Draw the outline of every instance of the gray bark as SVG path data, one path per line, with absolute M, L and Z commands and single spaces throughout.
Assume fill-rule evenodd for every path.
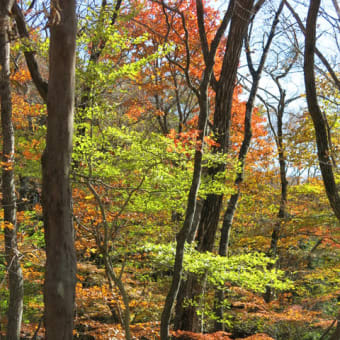
M 5 252 L 9 282 L 9 291 L 10 293 L 8 311 L 7 340 L 19 340 L 20 336 L 21 325 L 23 309 L 23 277 L 20 265 L 19 251 L 17 245 L 16 200 L 14 176 L 14 157 L 15 147 L 14 132 L 12 120 L 12 110 L 10 80 L 10 39 L 9 35 L 10 29 L 10 11 L 13 5 L 14 0 L 2 1 L 0 7 L 0 81 L 1 111 L 1 122 L 3 142 L 2 157 L 3 166 L 2 169 L 2 193 L 3 197 L 2 202 L 4 213 Z
M 46 149 L 42 158 L 43 182 L 42 192 L 46 250 L 46 265 L 44 295 L 45 309 L 45 320 L 46 336 L 48 340 L 71 340 L 73 336 L 73 326 L 76 272 L 76 259 L 74 246 L 70 183 L 69 178 L 72 147 L 74 100 L 75 51 L 76 29 L 75 0 L 51 1 L 51 15 L 50 24 L 51 30 L 49 62 L 49 78 L 47 102 L 48 115 Z
M 285 106 L 285 91 L 281 88 L 280 84 L 277 79 L 277 85 L 279 89 L 280 93 L 280 101 L 278 105 L 277 114 L 277 124 L 276 145 L 278 152 L 278 157 L 280 169 L 280 183 L 281 187 L 280 204 L 278 215 L 278 219 L 274 227 L 272 234 L 270 247 L 269 252 L 269 256 L 275 258 L 277 255 L 277 248 L 283 222 L 286 217 L 287 194 L 288 192 L 288 183 L 286 175 L 286 169 L 285 148 L 283 138 L 283 118 Z M 265 302 L 270 302 L 272 298 L 272 289 L 268 286 L 264 295 Z M 270 264 L 268 268 L 271 269 L 274 267 L 274 264 Z M 275 131 L 272 132 L 275 134 Z

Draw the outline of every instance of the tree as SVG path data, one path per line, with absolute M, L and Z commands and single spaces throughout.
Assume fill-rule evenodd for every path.
M 18 340 L 20 337 L 20 333 L 23 309 L 23 280 L 22 271 L 20 265 L 20 254 L 17 245 L 17 225 L 16 216 L 17 210 L 14 177 L 14 165 L 15 149 L 14 132 L 12 118 L 12 102 L 10 82 L 10 34 L 11 30 L 10 15 L 14 1 L 3 1 L 0 6 L 0 78 L 1 112 L 1 121 L 3 142 L 2 157 L 2 202 L 4 210 L 5 248 L 10 294 L 8 313 L 7 340 Z
M 257 68 L 255 69 L 251 54 L 249 43 L 250 37 L 250 32 L 245 38 L 246 58 L 247 56 L 248 67 L 252 77 L 252 84 L 246 106 L 244 125 L 244 137 L 238 155 L 238 164 L 237 173 L 234 185 L 237 188 L 236 193 L 232 194 L 228 202 L 226 210 L 223 219 L 219 249 L 219 255 L 223 256 L 227 256 L 230 231 L 237 206 L 239 197 L 241 193 L 240 189 L 240 185 L 243 181 L 246 158 L 252 137 L 252 116 L 256 97 L 262 73 L 270 48 L 272 42 L 274 38 L 279 19 L 284 5 L 284 1 L 281 1 L 274 17 L 268 37 L 263 49 Z M 217 292 L 217 315 L 221 321 L 223 318 L 223 291 L 221 290 Z M 223 329 L 223 323 L 217 321 L 217 326 L 219 329 Z
M 319 164 L 329 202 L 337 218 L 340 223 L 340 195 L 335 180 L 334 171 L 331 156 L 330 144 L 328 139 L 327 126 L 327 118 L 322 113 L 318 102 L 314 69 L 314 57 L 316 49 L 316 25 L 320 4 L 320 0 L 311 0 L 307 18 L 305 39 L 304 62 L 304 74 L 307 102 L 309 112 L 314 124 L 318 154 Z M 337 327 L 330 340 L 335 340 L 339 338 L 340 334 L 340 312 L 337 318 Z
M 288 59 L 282 70 L 278 70 L 278 65 L 273 65 L 271 70 L 267 70 L 267 71 L 277 87 L 278 93 L 278 97 L 272 95 L 276 100 L 276 106 L 267 101 L 263 101 L 266 108 L 269 125 L 275 141 L 277 151 L 279 167 L 281 193 L 280 196 L 279 210 L 277 216 L 278 219 L 273 229 L 269 252 L 269 256 L 273 257 L 277 257 L 277 249 L 279 238 L 287 218 L 287 201 L 288 197 L 287 162 L 284 128 L 284 114 L 288 105 L 300 97 L 293 97 L 286 100 L 286 91 L 280 81 L 286 77 L 294 65 L 298 57 L 298 53 L 295 51 L 291 59 L 285 53 L 284 57 Z M 266 291 L 265 298 L 266 302 L 270 302 L 272 298 L 272 293 L 270 288 L 268 287 Z M 270 112 L 274 112 L 274 118 L 276 122 L 276 129 L 274 126 L 271 117 Z
M 42 159 L 43 183 L 42 192 L 46 250 L 46 266 L 44 295 L 45 307 L 45 316 L 46 338 L 51 339 L 73 339 L 73 326 L 76 272 L 76 261 L 74 245 L 74 235 L 72 217 L 71 193 L 69 181 L 70 166 L 72 147 L 74 96 L 76 22 L 75 1 L 58 0 L 51 0 L 51 6 L 50 21 L 49 78 L 47 101 L 47 108 L 48 112 L 46 146 Z
M 246 1 L 233 3 L 232 0 L 229 4 L 233 9 L 227 41 L 224 50 L 223 61 L 218 81 L 213 74 L 211 84 L 216 94 L 212 130 L 213 135 L 216 141 L 216 145 L 214 148 L 214 153 L 223 155 L 228 152 L 230 141 L 231 114 L 234 91 L 236 83 L 236 74 L 244 38 L 250 20 L 260 8 L 263 2 Z M 198 244 L 198 249 L 203 252 L 208 251 L 212 251 L 214 244 L 219 221 L 223 198 L 223 194 L 212 193 L 207 195 L 202 205 L 201 214 L 198 225 L 194 226 L 194 230 L 198 228 L 197 234 Z M 196 280 L 189 280 L 191 281 L 182 285 L 176 309 L 177 321 L 175 327 L 179 329 L 192 330 L 197 330 L 198 327 L 195 306 L 189 306 L 186 310 L 182 307 L 183 301 L 187 298 L 192 298 L 200 292 L 199 285 Z M 209 48 L 203 21 L 199 21 L 198 24 L 200 30 L 203 55 L 206 63 Z M 217 173 L 225 171 L 225 164 L 218 164 L 205 170 L 213 181 Z M 252 110 L 252 105 L 251 103 L 249 114 L 251 114 Z
M 332 209 L 340 222 L 340 196 L 335 182 L 333 166 L 331 158 L 331 151 L 329 146 L 326 117 L 321 112 L 318 102 L 316 87 L 316 83 L 314 71 L 314 60 L 316 36 L 316 24 L 320 2 L 321 1 L 311 1 L 308 13 L 306 28 L 306 32 L 304 58 L 304 74 L 307 100 L 309 112 L 314 124 L 316 139 L 318 150 L 318 156 L 320 168 L 322 175 L 327 195 Z
M 146 40 L 142 48 L 135 51 L 136 55 L 155 53 L 159 47 L 166 42 L 172 47 L 165 57 L 157 59 L 147 67 L 137 80 L 142 84 L 139 92 L 144 95 L 134 99 L 133 104 L 142 106 L 148 103 L 148 110 L 156 118 L 161 130 L 166 136 L 172 129 L 180 133 L 185 131 L 193 117 L 197 118 L 198 106 L 197 98 L 187 82 L 184 70 L 187 62 L 186 47 L 190 56 L 190 64 L 188 68 L 188 74 L 193 84 L 198 84 L 202 73 L 202 65 L 204 61 L 200 43 L 199 32 L 195 15 L 195 1 L 183 1 L 176 6 L 183 14 L 188 35 L 185 41 L 182 22 L 175 12 L 164 12 L 159 2 L 150 0 L 142 9 L 134 19 L 127 25 L 133 36 L 145 34 L 145 28 L 148 32 Z M 220 20 L 220 12 L 205 4 L 205 27 L 208 41 L 211 42 Z M 221 65 L 221 45 L 217 49 L 214 70 L 219 70 Z M 140 118 L 145 119 L 145 114 Z M 209 104 L 212 108 L 212 100 Z
M 208 117 L 208 89 L 212 76 L 217 48 L 231 17 L 233 10 L 233 3 L 231 3 L 223 19 L 209 48 L 205 52 L 205 67 L 198 88 L 192 87 L 198 99 L 200 111 L 198 121 L 198 133 L 196 150 L 194 160 L 194 169 L 191 186 L 188 196 L 187 208 L 183 225 L 176 237 L 177 240 L 173 279 L 166 299 L 161 319 L 161 340 L 168 340 L 169 325 L 173 306 L 179 290 L 183 268 L 184 247 L 187 240 L 192 231 L 195 212 L 197 205 L 197 196 L 201 181 L 203 149 Z M 204 9 L 203 4 L 200 0 L 196 0 L 197 23 L 199 27 L 201 43 L 207 42 L 204 29 Z M 184 41 L 188 42 L 188 32 L 186 28 L 184 14 L 177 9 L 167 6 L 162 1 L 163 10 L 169 10 L 178 14 L 182 21 L 185 37 Z M 190 64 L 190 53 L 188 44 L 186 42 L 186 50 L 187 62 L 183 69 L 189 86 L 192 86 L 190 80 L 188 72 Z
M 283 116 L 282 104 L 287 103 L 290 90 L 281 79 L 275 98 L 269 93 L 275 84 L 271 80 L 262 93 L 271 112 L 271 122 L 278 125 L 271 135 L 262 109 L 253 108 L 262 52 L 268 39 L 277 8 L 290 0 L 266 2 L 271 11 L 250 21 L 248 32 L 252 34 L 251 42 L 245 44 L 251 67 L 246 91 L 254 97 L 248 101 L 234 72 L 245 69 L 239 66 L 239 53 L 244 41 L 237 41 L 248 22 L 239 23 L 244 12 L 237 6 L 248 1 L 235 1 L 224 23 L 229 32 L 218 29 L 224 12 L 209 8 L 209 4 L 193 1 L 156 0 L 148 2 L 123 2 L 113 26 L 117 0 L 97 2 L 82 1 L 78 7 L 76 108 L 71 171 L 77 262 L 76 309 L 72 316 L 72 305 L 67 312 L 70 319 L 74 316 L 74 338 L 118 339 L 156 335 L 164 300 L 175 270 L 175 276 L 162 320 L 162 336 L 168 336 L 169 317 L 176 316 L 180 323 L 195 324 L 201 333 L 211 332 L 215 327 L 227 327 L 235 339 L 263 331 L 274 338 L 303 338 L 306 334 L 318 338 L 331 323 L 328 314 L 336 309 L 339 281 L 339 225 L 329 208 L 314 157 L 308 157 L 315 148 L 313 128 L 306 109 Z M 47 98 L 47 84 L 39 74 L 37 66 L 44 72 L 47 68 L 48 39 L 39 45 L 38 40 L 29 39 L 16 8 L 23 2 L 15 2 L 13 10 L 22 39 L 11 46 L 13 124 L 15 132 L 15 177 L 18 195 L 17 204 L 18 246 L 22 257 L 25 292 L 25 305 L 21 335 L 30 338 L 42 335 L 44 259 L 45 247 L 40 199 L 40 157 L 45 144 L 46 120 L 45 109 L 20 62 L 24 53 L 42 98 Z M 318 92 L 320 107 L 328 122 L 327 131 L 331 160 L 335 173 L 337 161 L 337 92 L 327 92 L 333 78 L 320 62 L 315 68 L 321 75 L 316 77 Z M 288 65 L 303 37 L 292 24 L 278 31 L 265 64 L 276 67 L 274 78 Z M 46 26 L 40 10 L 50 2 L 31 1 L 30 11 L 24 11 L 29 34 L 40 39 L 49 38 L 48 28 L 59 23 L 61 8 L 58 2 L 57 13 Z M 0 238 L 0 325 L 7 323 L 8 292 L 2 232 Z M 179 284 L 182 279 L 194 282 L 186 285 L 188 292 L 182 314 L 171 311 Z M 216 236 L 223 221 L 221 210 L 226 209 L 222 247 L 228 246 L 231 221 L 233 230 L 227 252 L 224 247 L 219 256 Z M 225 333 L 199 334 L 175 332 L 171 336 L 186 336 L 198 339 L 224 337 Z M 263 295 L 267 286 L 276 291 L 270 304 L 264 302 Z M 279 254 L 277 260 L 263 253 L 270 248 L 271 239 Z M 280 164 L 282 172 L 281 181 L 289 183 L 289 200 L 286 205 L 286 190 L 280 190 Z M 280 280 L 273 284 L 277 273 L 294 281 L 294 288 Z M 47 176 L 51 174 L 44 163 L 44 191 L 47 185 L 56 186 Z M 279 21 L 294 19 L 284 7 Z M 48 257 L 52 242 L 50 228 L 47 222 Z M 301 157 L 296 147 L 301 142 L 308 145 Z M 50 118 L 61 107 L 49 104 Z M 298 171 L 302 168 L 315 174 L 307 178 Z M 26 187 L 36 190 L 34 198 L 24 192 Z M 51 280 L 52 260 L 50 260 L 46 279 Z M 206 206 L 200 224 L 200 202 Z M 325 12 L 318 11 L 318 23 L 325 18 Z M 44 203 L 54 203 L 47 200 L 52 194 L 44 192 Z M 271 232 L 280 226 L 280 239 Z M 287 213 L 288 219 L 278 216 L 278 210 Z M 192 242 L 200 225 L 198 243 Z M 58 238 L 65 236 L 60 222 Z M 64 260 L 68 253 L 64 251 L 56 260 Z M 48 149 L 49 159 L 59 154 Z M 214 37 L 217 31 L 221 34 L 219 45 Z M 278 152 L 273 152 L 275 133 Z M 222 195 L 221 209 L 215 216 Z M 178 231 L 177 255 L 175 238 Z M 39 31 L 31 30 L 38 23 Z M 212 251 L 200 252 L 210 246 Z M 55 127 L 53 118 L 48 125 Z M 65 278 L 75 279 L 66 273 Z

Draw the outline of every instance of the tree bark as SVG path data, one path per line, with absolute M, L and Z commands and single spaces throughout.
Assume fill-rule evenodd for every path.
M 339 312 L 337 319 L 337 326 L 335 330 L 329 340 L 339 340 L 340 338 L 340 314 Z
M 208 88 L 212 75 L 216 52 L 219 42 L 223 35 L 229 21 L 229 11 L 227 11 L 218 30 L 211 44 L 210 50 L 204 52 L 206 64 L 200 84 L 199 89 L 193 89 L 198 98 L 200 112 L 199 115 L 198 126 L 199 134 L 197 141 L 196 150 L 194 160 L 194 169 L 191 186 L 188 197 L 186 213 L 182 229 L 178 233 L 176 238 L 177 242 L 173 276 L 171 285 L 167 296 L 165 302 L 164 308 L 161 317 L 161 331 L 160 329 L 161 340 L 168 340 L 171 314 L 181 283 L 183 268 L 184 246 L 190 235 L 193 235 L 193 222 L 197 206 L 197 194 L 200 186 L 202 169 L 202 160 L 204 148 L 204 139 L 206 131 L 209 110 L 208 99 Z M 200 37 L 202 44 L 205 37 L 204 28 L 204 17 L 203 4 L 201 0 L 196 0 L 197 23 L 200 29 Z M 188 73 L 189 62 L 186 67 L 186 76 L 189 85 L 191 84 Z M 187 49 L 187 60 L 190 61 L 190 54 Z M 183 25 L 185 25 L 184 17 L 182 16 Z
M 215 152 L 219 152 L 226 153 L 229 145 L 229 135 L 231 116 L 232 101 L 243 38 L 246 33 L 253 6 L 253 0 L 242 0 L 235 3 L 232 16 L 220 78 L 214 87 L 216 92 L 213 130 L 216 140 L 220 147 L 216 148 Z M 201 219 L 198 228 L 198 249 L 201 251 L 212 251 L 215 239 L 223 199 L 223 195 L 219 194 L 209 194 L 204 201 L 201 215 Z M 175 328 L 190 331 L 200 331 L 199 321 L 196 314 L 196 306 L 190 306 L 185 308 L 181 305 L 185 298 L 190 299 L 196 299 L 201 291 L 201 284 L 194 278 L 190 278 L 187 283 L 182 285 L 183 292 L 180 292 L 180 298 L 177 302 L 176 311 L 176 321 Z M 213 168 L 209 169 L 209 176 L 213 179 L 217 173 L 225 169 L 224 165 L 220 165 Z
M 318 156 L 320 168 L 327 196 L 335 215 L 340 223 L 340 196 L 335 181 L 332 163 L 330 155 L 329 144 L 327 132 L 327 127 L 326 118 L 321 111 L 318 102 L 316 89 L 314 69 L 314 55 L 316 48 L 316 23 L 321 0 L 311 0 L 307 18 L 305 41 L 304 70 L 304 75 L 308 108 L 313 121 L 315 132 L 318 151 Z M 339 339 L 340 331 L 340 314 L 339 312 L 337 326 L 335 331 L 331 337 L 331 340 Z
M 41 97 L 46 104 L 47 100 L 47 96 L 48 86 L 47 82 L 43 79 L 39 70 L 39 67 L 35 57 L 35 51 L 25 51 L 24 54 L 29 71 L 33 81 Z M 26 26 L 25 18 L 21 10 L 16 2 L 15 2 L 12 9 L 20 38 L 30 39 Z
M 10 39 L 9 35 L 10 29 L 10 13 L 14 0 L 2 1 L 0 7 L 0 81 L 1 111 L 1 122 L 3 143 L 2 156 L 2 160 L 3 164 L 2 169 L 2 203 L 4 211 L 5 254 L 9 281 L 9 291 L 10 293 L 8 311 L 7 340 L 19 340 L 20 336 L 21 325 L 23 309 L 23 277 L 20 265 L 19 251 L 17 246 L 16 199 L 14 176 L 14 155 L 15 149 L 14 130 L 12 120 L 12 103 L 10 83 Z
M 336 186 L 331 157 L 331 151 L 329 148 L 326 117 L 321 112 L 318 102 L 316 89 L 314 69 L 314 59 L 316 36 L 316 24 L 318 12 L 320 4 L 320 0 L 310 1 L 310 7 L 308 13 L 306 28 L 306 30 L 304 64 L 304 73 L 306 93 L 308 108 L 311 117 L 313 121 L 315 131 L 318 153 L 319 164 L 324 184 L 328 199 L 336 217 L 340 222 L 340 198 L 338 190 Z
M 278 215 L 277 214 L 278 219 L 274 227 L 272 234 L 270 247 L 269 252 L 269 256 L 275 258 L 277 255 L 277 247 L 283 223 L 286 217 L 287 191 L 288 193 L 288 183 L 286 175 L 286 162 L 284 149 L 283 136 L 283 118 L 285 106 L 285 93 L 280 86 L 278 82 L 280 94 L 280 99 L 279 106 L 277 112 L 277 129 L 276 144 L 278 152 L 278 157 L 280 169 L 280 183 L 281 187 L 280 204 Z M 264 296 L 265 301 L 268 303 L 272 300 L 272 290 L 268 285 Z M 270 264 L 269 269 L 273 268 L 275 264 Z
M 219 256 L 227 256 L 230 233 L 234 216 L 236 211 L 239 198 L 241 194 L 240 189 L 240 185 L 243 181 L 243 176 L 246 158 L 249 148 L 252 136 L 252 116 L 254 104 L 258 88 L 262 73 L 267 57 L 272 41 L 275 35 L 276 28 L 284 5 L 284 0 L 282 0 L 275 15 L 268 38 L 262 53 L 257 69 L 255 70 L 252 60 L 248 43 L 249 37 L 246 38 L 246 51 L 248 66 L 253 80 L 246 106 L 244 125 L 244 136 L 238 157 L 239 167 L 234 185 L 237 189 L 236 193 L 232 194 L 228 202 L 227 208 L 223 220 L 219 250 Z M 218 290 L 216 296 L 216 306 L 215 311 L 216 315 L 219 319 L 223 319 L 223 309 L 224 291 Z M 223 330 L 224 324 L 218 321 L 215 324 L 216 329 Z
M 44 295 L 45 307 L 45 317 L 46 339 L 51 340 L 71 340 L 73 336 L 73 325 L 76 273 L 76 259 L 74 245 L 74 234 L 72 218 L 71 193 L 69 178 L 72 147 L 74 96 L 75 52 L 76 30 L 75 0 L 51 1 L 50 33 L 49 77 L 47 101 L 48 121 L 46 147 L 42 160 L 43 182 L 42 192 L 46 250 L 46 265 Z
M 173 277 L 170 289 L 167 296 L 161 318 L 161 340 L 167 340 L 168 338 L 169 326 L 172 308 L 177 296 L 180 285 L 183 268 L 184 246 L 192 227 L 192 224 L 196 209 L 197 194 L 200 186 L 202 166 L 202 162 L 204 138 L 208 115 L 208 109 L 207 90 L 212 70 L 212 66 L 205 75 L 205 78 L 200 89 L 200 95 L 199 102 L 200 106 L 199 125 L 198 127 L 200 132 L 199 134 L 198 141 L 202 143 L 197 148 L 195 154 L 193 178 L 188 198 L 188 200 L 185 220 L 182 228 L 177 235 L 176 240 L 177 240 L 175 260 Z
M 228 153 L 230 138 L 231 110 L 237 70 L 244 37 L 246 33 L 252 11 L 253 1 L 248 0 L 244 0 L 236 3 L 233 16 L 231 22 L 220 78 L 217 84 L 216 92 L 214 117 L 213 126 L 213 132 L 216 137 L 216 142 L 220 145 L 214 152 Z M 204 202 L 198 234 L 199 249 L 203 251 L 211 251 L 214 244 L 222 203 L 223 195 L 217 194 L 210 194 Z M 226 166 L 219 166 L 210 169 L 209 174 L 212 178 L 219 172 L 224 170 Z

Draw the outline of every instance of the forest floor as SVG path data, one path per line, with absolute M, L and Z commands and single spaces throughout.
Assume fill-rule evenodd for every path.
M 202 334 L 179 331 L 171 333 L 173 338 L 185 340 L 237 339 L 258 340 L 317 340 L 332 325 L 340 289 L 332 291 L 332 293 L 315 295 L 311 298 L 297 295 L 290 292 L 276 293 L 272 302 L 266 303 L 262 296 L 240 287 L 236 287 L 229 284 L 228 289 L 228 323 L 226 332 L 213 332 L 211 327 L 213 323 L 208 316 L 203 321 L 206 330 L 211 333 Z M 124 309 L 121 297 L 115 287 L 111 289 L 106 278 L 103 266 L 98 261 L 98 257 L 94 260 L 82 258 L 78 265 L 76 292 L 76 305 L 74 339 L 83 340 L 96 340 L 125 339 L 122 324 L 122 317 Z M 154 340 L 159 339 L 160 318 L 165 296 L 169 286 L 170 276 L 160 273 L 150 273 L 143 263 L 144 258 L 135 258 L 126 265 L 122 277 L 130 298 L 131 324 L 131 332 L 134 339 L 147 340 Z M 26 248 L 26 260 L 23 268 L 25 283 L 24 317 L 22 331 L 22 339 L 31 340 L 36 332 L 36 339 L 43 339 L 44 333 L 42 318 L 43 312 L 43 304 L 42 289 L 44 270 L 44 250 Z M 3 286 L 0 290 L 0 335 L 4 335 L 6 321 L 4 302 L 8 296 L 7 288 Z M 207 293 L 206 300 L 212 299 L 213 291 Z M 117 274 L 123 265 L 117 264 L 116 270 Z
M 302 301 L 298 304 L 293 302 L 290 294 L 283 294 L 269 303 L 265 303 L 262 297 L 238 287 L 230 287 L 230 331 L 201 334 L 182 331 L 172 332 L 173 338 L 185 340 L 240 339 L 254 340 L 285 339 L 289 340 L 308 339 L 315 339 L 313 331 L 318 330 L 318 334 L 323 333 L 334 321 L 320 310 L 325 299 L 314 299 L 314 301 Z M 80 262 L 78 266 L 78 281 L 76 289 L 76 311 L 74 339 L 83 340 L 96 340 L 125 339 L 124 333 L 121 323 L 123 308 L 121 299 L 115 289 L 111 290 L 107 282 L 104 269 L 91 262 Z M 161 278 L 156 281 L 144 282 L 140 279 L 142 275 L 137 268 L 128 268 L 125 273 L 124 282 L 130 296 L 130 307 L 132 316 L 131 331 L 134 339 L 149 340 L 159 339 L 159 332 L 160 322 L 151 320 L 159 320 L 165 293 L 169 278 Z M 26 307 L 26 320 L 22 329 L 23 339 L 30 339 L 38 328 L 37 337 L 43 338 L 44 331 L 40 321 L 42 313 L 41 294 L 38 300 L 31 297 L 30 301 Z M 36 280 L 38 286 L 41 286 L 42 272 L 29 271 L 31 280 Z

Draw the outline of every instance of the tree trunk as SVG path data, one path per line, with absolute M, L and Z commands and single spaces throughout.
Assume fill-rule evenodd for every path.
M 38 64 L 36 58 L 35 59 L 36 52 L 31 50 L 24 50 L 24 54 L 28 68 L 30 72 L 31 77 L 41 97 L 46 104 L 47 100 L 47 94 L 48 84 L 43 79 L 40 73 Z M 18 31 L 20 38 L 30 39 L 30 37 L 26 25 L 25 18 L 21 10 L 16 2 L 15 2 L 12 9 L 15 19 Z
M 205 79 L 202 83 L 200 89 L 200 96 L 199 101 L 200 107 L 200 111 L 198 127 L 200 132 L 198 139 L 201 143 L 200 147 L 197 147 L 195 154 L 193 178 L 188 198 L 188 200 L 185 220 L 182 228 L 177 235 L 176 240 L 177 240 L 175 260 L 173 277 L 170 289 L 167 296 L 161 318 L 161 340 L 167 340 L 168 338 L 169 326 L 172 308 L 177 296 L 180 285 L 183 268 L 184 246 L 187 239 L 190 234 L 196 209 L 197 195 L 200 184 L 201 178 L 202 162 L 204 139 L 208 115 L 208 107 L 207 90 L 212 70 L 212 66 L 205 74 Z
M 45 307 L 45 317 L 46 339 L 51 340 L 71 340 L 73 336 L 73 325 L 76 273 L 76 259 L 74 245 L 74 233 L 72 220 L 71 193 L 69 177 L 72 147 L 74 96 L 75 50 L 76 29 L 75 0 L 51 1 L 51 14 L 50 21 L 51 27 L 48 94 L 47 98 L 48 122 L 46 146 L 42 159 L 43 181 L 42 193 L 46 249 L 46 265 L 44 295 Z
M 229 145 L 229 135 L 231 116 L 232 101 L 235 84 L 236 76 L 242 45 L 243 38 L 246 33 L 253 4 L 253 0 L 244 0 L 236 2 L 231 21 L 222 68 L 221 75 L 219 80 L 216 85 L 216 93 L 213 131 L 217 142 L 221 146 L 214 151 L 226 153 Z M 214 245 L 220 214 L 223 199 L 223 195 L 219 194 L 209 194 L 203 204 L 200 222 L 198 228 L 198 249 L 202 251 L 212 251 Z M 176 329 L 195 331 L 199 331 L 200 327 L 199 320 L 196 314 L 196 306 L 190 306 L 186 309 L 181 305 L 185 298 L 190 299 L 197 299 L 201 291 L 201 285 L 196 279 L 191 278 L 188 283 L 182 285 L 183 292 L 180 292 L 181 299 L 177 301 L 176 311 L 177 315 Z M 209 175 L 213 178 L 218 172 L 224 171 L 225 165 L 209 169 Z
M 219 256 L 227 256 L 230 233 L 234 216 L 236 211 L 239 198 L 241 193 L 240 190 L 240 185 L 243 181 L 243 176 L 246 158 L 252 137 L 252 116 L 255 99 L 262 73 L 272 41 L 275 35 L 276 28 L 285 2 L 282 0 L 275 15 L 268 38 L 263 50 L 258 67 L 255 69 L 252 60 L 249 47 L 249 37 L 246 37 L 246 50 L 248 66 L 253 80 L 246 106 L 244 125 L 244 136 L 238 157 L 239 167 L 235 181 L 234 186 L 237 187 L 237 192 L 231 195 L 227 207 L 223 220 L 219 250 Z M 223 319 L 223 309 L 224 291 L 218 290 L 216 294 L 216 306 L 215 311 L 216 315 L 219 319 Z M 218 321 L 215 324 L 216 329 L 223 330 L 224 324 Z
M 215 58 L 216 51 L 220 41 L 229 22 L 229 17 L 230 11 L 228 9 L 223 18 L 222 22 L 217 31 L 208 51 L 206 46 L 202 47 L 205 58 L 205 67 L 198 90 L 195 87 L 194 91 L 198 98 L 200 113 L 199 112 L 198 128 L 199 134 L 197 140 L 192 181 L 188 197 L 186 213 L 182 229 L 178 233 L 176 238 L 177 242 L 173 276 L 171 285 L 167 296 L 165 302 L 164 308 L 161 317 L 161 328 L 160 330 L 161 340 L 168 340 L 169 332 L 169 327 L 172 309 L 178 293 L 182 279 L 184 250 L 185 242 L 195 234 L 196 228 L 193 224 L 196 215 L 197 201 L 197 196 L 201 181 L 202 165 L 202 161 L 204 149 L 204 139 L 206 131 L 209 110 L 208 99 L 208 88 L 211 80 Z M 204 15 L 203 2 L 200 0 L 196 0 L 197 23 L 199 28 L 200 38 L 202 45 L 206 42 L 204 26 Z M 188 70 L 190 66 L 188 62 L 187 67 L 186 76 L 189 85 L 191 84 L 189 79 Z M 190 55 L 187 49 L 187 60 L 190 61 Z
M 124 286 L 124 284 L 121 278 L 121 275 L 117 276 L 115 273 L 109 254 L 105 253 L 104 256 L 104 260 L 105 264 L 106 274 L 110 282 L 110 286 L 112 286 L 112 282 L 117 286 L 121 295 L 123 301 L 124 307 L 124 313 L 122 325 L 124 327 L 125 333 L 125 339 L 127 340 L 131 340 L 132 338 L 130 330 L 130 318 L 129 297 Z
M 316 23 L 321 0 L 314 0 L 310 2 L 307 20 L 306 29 L 304 65 L 304 73 L 306 93 L 308 109 L 313 121 L 315 131 L 318 153 L 319 164 L 324 184 L 328 199 L 336 217 L 340 222 L 340 198 L 338 190 L 336 186 L 331 157 L 331 151 L 329 148 L 326 117 L 321 112 L 318 102 L 316 89 L 314 69 L 314 59 L 316 36 Z
M 280 99 L 279 106 L 277 112 L 277 131 L 276 144 L 278 152 L 278 157 L 280 169 L 280 181 L 281 189 L 280 206 L 279 211 L 277 216 L 278 218 L 273 230 L 271 239 L 271 243 L 269 251 L 269 256 L 275 258 L 277 254 L 277 247 L 283 223 L 286 217 L 287 191 L 288 193 L 288 182 L 286 176 L 286 163 L 284 150 L 283 137 L 283 117 L 285 105 L 285 92 L 279 86 L 280 94 Z M 265 300 L 268 304 L 272 299 L 272 289 L 267 285 L 264 297 Z M 267 268 L 272 269 L 274 266 L 274 264 L 270 264 Z
M 316 39 L 316 23 L 321 0 L 311 0 L 307 18 L 305 41 L 304 70 L 304 74 L 307 100 L 309 112 L 312 118 L 314 126 L 318 151 L 318 156 L 320 168 L 324 184 L 328 199 L 336 217 L 340 222 L 340 198 L 338 190 L 336 186 L 333 170 L 332 162 L 330 156 L 329 143 L 328 139 L 326 117 L 322 113 L 318 104 L 315 80 L 314 67 L 314 54 L 316 49 L 315 45 Z M 339 339 L 340 333 L 340 312 L 339 315 L 336 329 L 331 338 L 331 340 Z
M 19 252 L 17 246 L 16 199 L 14 177 L 14 156 L 15 148 L 14 131 L 12 121 L 12 110 L 10 80 L 10 39 L 9 35 L 10 27 L 10 12 L 14 2 L 15 1 L 2 1 L 0 8 L 0 65 L 1 69 L 0 78 L 1 114 L 2 137 L 3 139 L 2 160 L 3 164 L 2 169 L 2 201 L 4 212 L 5 253 L 9 282 L 9 291 L 10 293 L 8 311 L 7 340 L 18 340 L 20 336 L 21 325 L 23 309 L 23 277 L 19 259 Z
M 228 152 L 230 137 L 231 111 L 237 71 L 242 46 L 243 39 L 246 33 L 253 4 L 253 0 L 244 0 L 236 3 L 233 16 L 231 22 L 221 73 L 220 79 L 217 84 L 215 103 L 215 108 L 213 126 L 213 132 L 216 137 L 216 142 L 220 145 L 214 152 L 221 152 L 224 154 Z M 203 251 L 212 251 L 219 220 L 220 213 L 222 205 L 223 195 L 217 194 L 210 194 L 204 202 L 198 234 L 199 249 Z M 225 166 L 219 166 L 209 169 L 209 174 L 212 180 L 217 173 L 225 170 Z
M 340 338 L 340 312 L 337 317 L 337 326 L 335 330 L 329 340 L 339 340 Z

